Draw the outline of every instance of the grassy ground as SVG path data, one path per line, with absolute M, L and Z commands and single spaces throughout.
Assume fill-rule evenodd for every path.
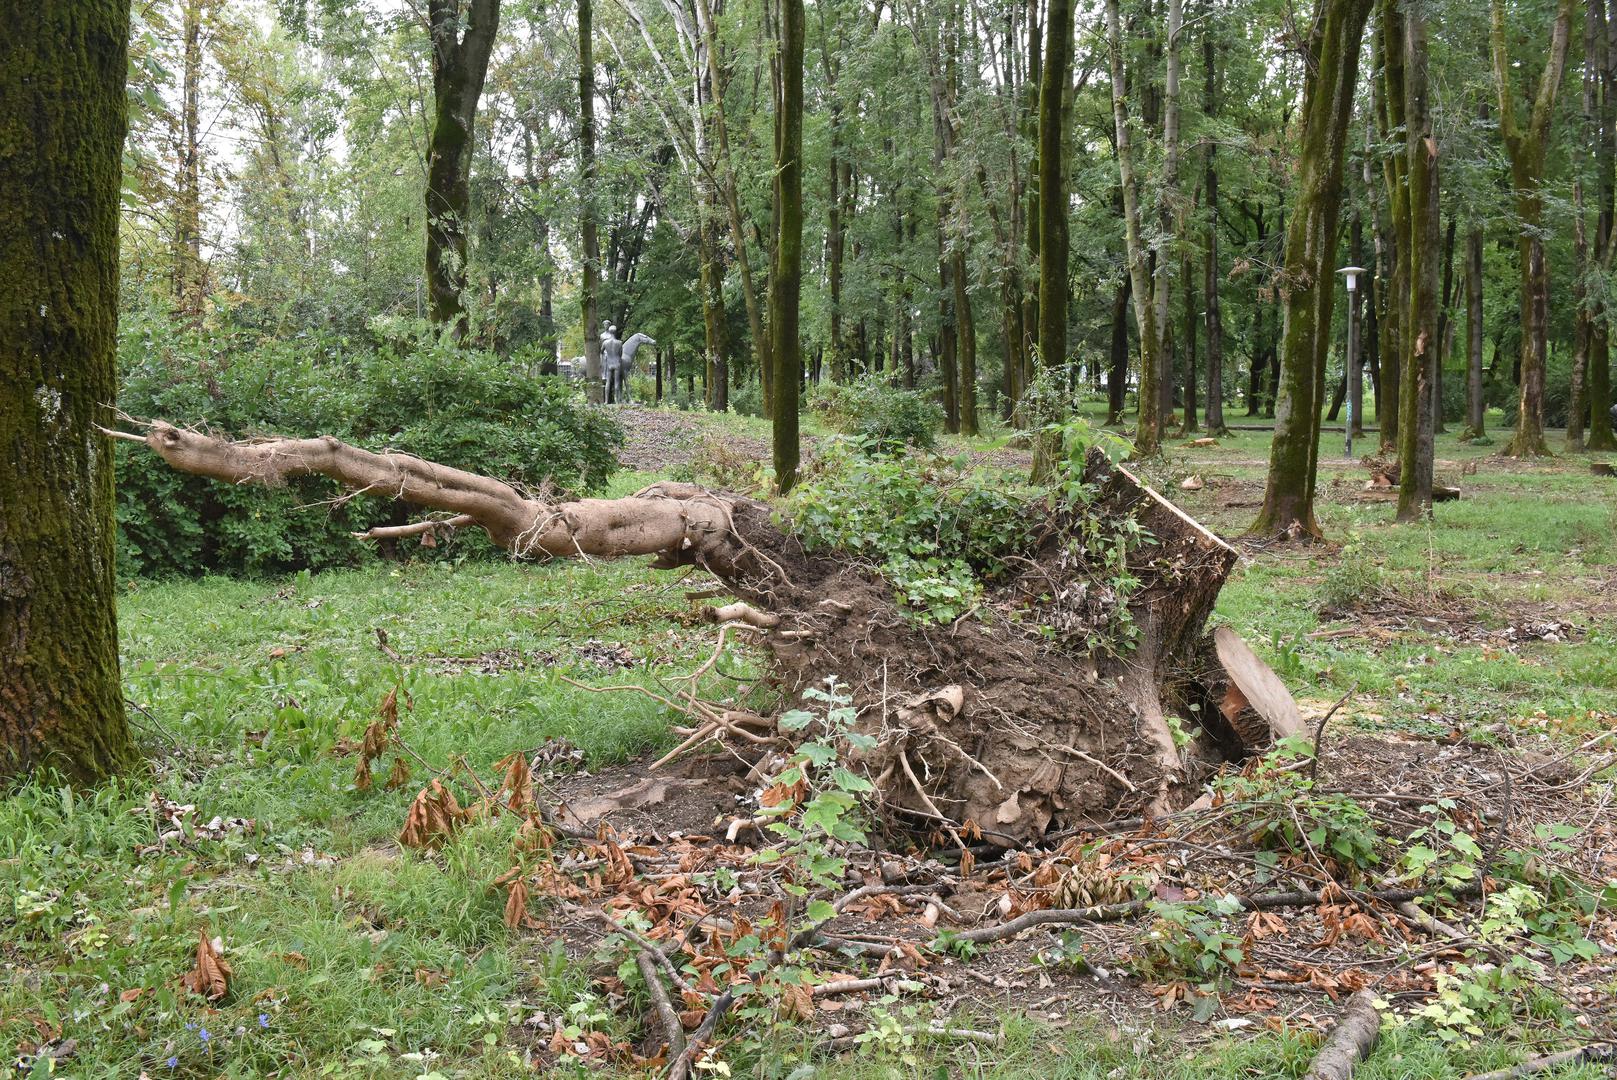
M 586 1001 L 582 969 L 503 928 L 503 894 L 488 884 L 509 866 L 507 824 L 473 826 L 435 859 L 401 852 L 394 840 L 414 788 L 356 790 L 352 759 L 333 755 L 339 740 L 358 738 L 390 688 L 401 687 L 403 737 L 424 760 L 446 764 L 461 754 L 479 768 L 556 735 L 573 741 L 592 765 L 621 761 L 669 742 L 667 712 L 650 700 L 591 694 L 570 684 L 653 683 L 697 666 L 711 640 L 683 623 L 686 584 L 631 563 L 536 566 L 445 561 L 268 581 L 131 584 L 120 607 L 127 691 L 153 759 L 152 773 L 88 793 L 35 782 L 0 802 L 0 882 L 14 906 L 0 911 L 0 1047 L 76 1043 L 55 1071 L 70 1076 L 499 1076 L 523 1074 L 524 1018 Z M 1461 471 L 1487 451 L 1440 440 L 1439 472 L 1467 489 L 1462 502 L 1440 506 L 1434 525 L 1392 527 L 1390 505 L 1355 502 L 1364 470 L 1341 468 L 1339 436 L 1326 435 L 1322 521 L 1333 547 L 1253 552 L 1222 595 L 1218 613 L 1254 642 L 1303 699 L 1333 699 L 1356 684 L 1361 725 L 1444 730 L 1506 721 L 1547 739 L 1613 722 L 1617 699 L 1617 498 L 1577 460 Z M 999 1051 L 885 1044 L 819 1070 L 822 1076 L 1264 1077 L 1300 1075 L 1318 1041 L 1299 1029 L 1247 1039 L 1072 1016 L 1074 1027 L 1042 1028 L 1011 1018 L 1011 1045 Z M 1242 432 L 1206 450 L 1173 446 L 1153 477 L 1169 489 L 1193 473 L 1206 485 L 1182 501 L 1227 533 L 1251 520 L 1261 489 L 1267 435 Z M 1407 1030 L 1386 1037 L 1361 1077 L 1442 1077 L 1509 1062 L 1547 1032 L 1515 1027 L 1458 1047 Z M 176 987 L 202 934 L 221 939 L 234 972 L 229 997 L 211 1008 Z M 1577 625 L 1571 641 L 1509 645 L 1483 632 L 1554 617 Z M 807 1050 L 783 1030 L 759 1074 L 786 1076 Z M 174 804 L 194 807 L 171 836 Z M 615 487 L 628 492 L 647 478 L 627 475 Z

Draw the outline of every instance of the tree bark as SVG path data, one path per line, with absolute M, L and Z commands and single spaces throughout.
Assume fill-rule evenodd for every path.
M 499 20 L 499 0 L 467 0 L 464 12 L 461 0 L 429 0 L 428 15 L 432 54 L 433 122 L 429 138 L 427 180 L 425 196 L 427 228 L 426 270 L 431 318 L 458 342 L 465 338 L 468 327 L 463 295 L 467 281 L 467 222 L 470 210 L 470 171 L 474 145 L 474 123 Z M 588 1 L 580 0 L 581 35 Z
M 1121 423 L 1125 412 L 1130 349 L 1128 323 L 1132 280 L 1126 271 L 1115 290 L 1111 316 L 1110 359 L 1107 380 L 1108 406 L 1107 425 Z
M 1447 227 L 1443 231 L 1442 254 L 1442 287 L 1438 311 L 1437 356 L 1431 382 L 1431 409 L 1434 434 L 1447 433 L 1444 410 L 1444 368 L 1452 351 L 1453 321 L 1451 314 L 1453 298 L 1453 275 L 1457 228 L 1455 216 L 1451 212 Z
M 1221 279 L 1218 240 L 1219 206 L 1219 176 L 1216 165 L 1217 143 L 1210 140 L 1207 147 L 1204 184 L 1208 218 L 1204 255 L 1204 280 L 1205 324 L 1207 343 L 1207 390 L 1205 410 L 1205 426 L 1210 436 L 1222 436 L 1227 430 L 1223 414 L 1223 324 L 1220 294 Z M 1203 33 L 1203 59 L 1205 70 L 1204 110 L 1210 121 L 1216 121 L 1219 115 L 1217 51 L 1212 30 Z
M 1428 98 L 1429 72 L 1428 32 L 1424 11 L 1413 5 L 1404 11 L 1405 122 L 1411 228 L 1409 299 L 1399 426 L 1400 492 L 1396 515 L 1399 522 L 1413 521 L 1431 512 L 1432 502 L 1434 407 L 1434 374 L 1441 361 L 1438 291 L 1439 265 L 1441 258 L 1438 150 Z
M 0 412 L 0 446 L 5 447 L 6 467 L 0 470 L 0 778 L 51 768 L 76 782 L 94 782 L 133 762 L 120 682 L 115 607 L 113 461 L 110 442 L 97 436 L 97 423 L 108 423 L 117 386 L 115 369 L 119 255 L 118 230 L 126 101 L 129 0 L 82 0 L 71 4 L 25 4 L 14 7 L 0 49 L 0 177 L 7 203 L 0 220 Z
M 1516 433 L 1503 453 L 1516 458 L 1549 454 L 1543 435 L 1544 387 L 1546 371 L 1549 278 L 1542 236 L 1543 186 L 1548 135 L 1569 47 L 1570 25 L 1577 0 L 1559 0 L 1546 59 L 1527 124 L 1520 123 L 1508 44 L 1504 0 L 1491 0 L 1491 51 L 1500 112 L 1500 132 L 1511 167 L 1512 185 L 1521 232 L 1518 241 L 1521 279 L 1519 305 L 1523 333 Z
M 1286 315 L 1275 428 L 1264 505 L 1252 529 L 1255 533 L 1288 536 L 1321 535 L 1314 513 L 1321 408 L 1335 290 L 1334 259 L 1342 191 L 1347 126 L 1352 114 L 1361 40 L 1372 0 L 1324 0 L 1309 47 L 1313 63 L 1305 82 L 1297 193 L 1287 240 L 1282 297 Z
M 1406 152 L 1386 152 L 1382 161 L 1388 208 L 1385 246 L 1391 249 L 1386 258 L 1391 266 L 1391 279 L 1381 291 L 1380 355 L 1383 368 L 1381 400 L 1378 404 L 1378 423 L 1382 453 L 1396 452 L 1401 404 L 1401 366 L 1404 349 L 1404 305 L 1409 295 L 1410 218 Z M 1403 19 L 1400 0 L 1379 0 L 1380 24 L 1376 40 L 1384 77 L 1375 83 L 1378 128 L 1383 143 L 1392 143 L 1404 125 L 1405 89 L 1403 42 Z
M 173 257 L 173 287 L 177 313 L 194 323 L 202 317 L 205 287 L 201 242 L 200 88 L 202 69 L 201 25 L 203 0 L 185 0 L 182 12 L 183 57 L 182 62 L 182 97 L 178 146 L 179 165 L 175 187 L 175 243 Z
M 1155 456 L 1160 450 L 1163 420 L 1159 405 L 1160 361 L 1158 355 L 1160 342 L 1146 253 L 1141 234 L 1141 213 L 1131 138 L 1118 0 L 1106 0 L 1105 10 L 1110 60 L 1114 125 L 1121 186 L 1123 195 L 1127 259 L 1140 342 L 1138 417 L 1135 436 L 1135 451 L 1141 457 Z
M 581 273 L 580 298 L 582 313 L 585 362 L 585 390 L 588 400 L 599 403 L 603 396 L 598 298 L 600 255 L 595 201 L 596 171 L 595 77 L 593 53 L 593 17 L 592 0 L 577 0 L 580 106 L 579 148 L 581 189 L 580 193 Z M 708 267 L 704 257 L 703 271 Z
M 1483 229 L 1479 224 L 1472 227 L 1467 238 L 1466 273 L 1467 307 L 1467 422 L 1464 436 L 1470 440 L 1484 437 L 1486 405 L 1484 396 L 1483 369 Z
M 804 21 L 803 0 L 780 0 L 782 100 L 778 113 L 774 191 L 778 224 L 770 293 L 771 352 L 776 365 L 772 419 L 773 453 L 777 489 L 784 494 L 796 483 L 800 453 L 798 403 L 801 374 L 801 346 L 799 336 L 799 300 L 801 277 L 802 212 L 802 156 Z

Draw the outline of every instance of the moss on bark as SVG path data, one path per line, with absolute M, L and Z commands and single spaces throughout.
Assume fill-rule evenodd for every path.
M 129 0 L 83 0 L 16 6 L 0 46 L 0 98 L 9 104 L 0 116 L 0 187 L 8 196 L 0 221 L 0 294 L 0 442 L 6 466 L 0 470 L 0 776 L 52 767 L 79 781 L 93 781 L 129 764 L 133 756 L 119 680 L 114 594 L 112 457 L 110 443 L 96 432 L 116 394 L 115 347 L 118 293 L 118 219 L 129 19 Z

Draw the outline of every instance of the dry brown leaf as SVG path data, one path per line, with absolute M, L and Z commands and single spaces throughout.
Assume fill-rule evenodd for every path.
M 411 806 L 398 841 L 405 846 L 419 848 L 437 848 L 459 825 L 466 816 L 454 796 L 439 779 L 434 779 L 418 795 Z
M 532 920 L 527 911 L 528 895 L 528 887 L 524 878 L 518 877 L 507 885 L 507 899 L 504 911 L 504 922 L 508 930 L 515 930 L 530 924 Z
M 447 984 L 449 977 L 446 973 L 423 967 L 417 967 L 413 974 L 418 985 L 428 989 L 436 989 Z
M 501 790 L 509 794 L 505 805 L 513 812 L 521 813 L 534 805 L 531 770 L 525 755 L 519 752 L 509 755 L 496 766 L 505 772 Z
M 783 1020 L 811 1020 L 814 1014 L 814 1004 L 811 991 L 802 985 L 789 983 L 783 986 L 778 1005 L 778 1015 Z
M 407 786 L 410 782 L 412 774 L 411 768 L 402 755 L 396 755 L 387 780 L 384 786 L 388 790 L 395 790 Z
M 370 759 L 362 753 L 356 764 L 353 783 L 356 790 L 362 792 L 369 791 L 373 785 L 372 773 L 370 767 Z
M 394 686 L 388 692 L 381 701 L 378 708 L 378 714 L 382 722 L 390 726 L 397 722 L 398 714 L 398 687 Z
M 205 929 L 199 933 L 199 940 L 194 968 L 181 977 L 182 984 L 193 992 L 213 1002 L 223 998 L 227 992 L 231 969 L 213 945 Z
M 142 987 L 123 990 L 119 995 L 119 1000 L 126 1003 L 134 1001 L 147 992 L 147 988 Z
M 277 954 L 278 958 L 292 966 L 300 970 L 307 970 L 309 966 L 309 960 L 300 952 L 293 951 Z

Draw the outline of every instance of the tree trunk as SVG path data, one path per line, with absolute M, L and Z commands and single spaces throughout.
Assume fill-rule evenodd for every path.
M 1617 198 L 1617 13 L 1606 0 L 1590 0 L 1600 24 L 1601 38 L 1598 44 L 1600 90 L 1596 165 L 1598 208 L 1594 255 L 1604 278 L 1610 275 L 1617 243 L 1614 227 Z M 1610 375 L 1610 330 L 1613 314 L 1608 303 L 1602 302 L 1592 323 L 1586 384 L 1591 409 L 1587 445 L 1589 450 L 1607 451 L 1617 449 L 1611 416 L 1612 394 Z
M 1139 410 L 1135 436 L 1135 451 L 1141 457 L 1155 456 L 1160 450 L 1163 420 L 1159 405 L 1158 379 L 1161 372 L 1158 351 L 1160 340 L 1153 300 L 1154 293 L 1147 266 L 1147 256 L 1141 234 L 1141 214 L 1130 131 L 1124 63 L 1122 32 L 1117 0 L 1106 0 L 1105 10 L 1110 61 L 1114 123 L 1121 186 L 1123 194 L 1126 250 L 1140 343 L 1138 402 Z M 1041 279 L 1041 292 L 1046 287 Z
M 1396 517 L 1399 522 L 1414 521 L 1432 511 L 1434 406 L 1433 381 L 1441 356 L 1438 282 L 1441 257 L 1438 150 L 1428 98 L 1429 60 L 1427 27 L 1424 12 L 1413 5 L 1404 12 L 1405 117 L 1411 228 L 1409 300 L 1399 427 L 1400 491 Z
M 1443 389 L 1444 367 L 1452 351 L 1453 329 L 1452 317 L 1454 256 L 1456 245 L 1456 218 L 1451 212 L 1447 228 L 1443 231 L 1442 254 L 1442 281 L 1441 298 L 1438 310 L 1438 331 L 1436 337 L 1437 355 L 1431 382 L 1431 409 L 1434 434 L 1443 434 L 1447 431 L 1444 413 L 1444 393 Z
M 1543 413 L 1547 347 L 1547 316 L 1549 281 L 1542 237 L 1543 193 L 1547 139 L 1569 46 L 1571 20 L 1577 0 L 1558 0 L 1557 12 L 1538 88 L 1526 126 L 1520 124 L 1506 30 L 1504 0 L 1491 0 L 1491 50 L 1500 110 L 1500 132 L 1510 164 L 1517 214 L 1521 229 L 1518 245 L 1521 274 L 1519 306 L 1523 330 L 1517 428 L 1504 454 L 1519 457 L 1549 454 L 1543 435 Z
M 1401 366 L 1404 353 L 1404 306 L 1409 295 L 1410 245 L 1409 191 L 1407 181 L 1407 155 L 1400 150 L 1383 155 L 1383 176 L 1388 198 L 1388 230 L 1385 238 L 1392 270 L 1390 283 L 1382 292 L 1380 357 L 1383 366 L 1382 399 L 1378 406 L 1381 451 L 1388 454 L 1396 451 L 1401 403 Z M 1391 145 L 1404 125 L 1405 89 L 1402 10 L 1399 0 L 1380 0 L 1380 28 L 1375 42 L 1383 65 L 1383 79 L 1375 85 L 1377 121 L 1382 141 Z
M 1219 202 L 1219 176 L 1216 166 L 1217 143 L 1210 139 L 1206 151 L 1205 186 L 1208 221 L 1204 254 L 1204 280 L 1205 322 L 1207 341 L 1207 390 L 1205 412 L 1205 426 L 1209 435 L 1222 437 L 1227 430 L 1223 414 L 1223 325 L 1220 295 L 1221 279 L 1218 242 Z M 1211 28 L 1203 34 L 1203 57 L 1205 72 L 1204 111 L 1210 121 L 1216 121 L 1219 114 L 1217 52 Z
M 1199 318 L 1197 291 L 1193 275 L 1192 257 L 1188 245 L 1182 254 L 1181 282 L 1183 286 L 1184 308 L 1184 328 L 1186 364 L 1184 386 L 1184 411 L 1181 432 L 1187 434 L 1199 431 L 1198 408 L 1197 338 Z
M 958 378 L 959 382 L 959 429 L 962 434 L 973 436 L 978 435 L 977 396 L 976 337 L 974 317 L 968 287 L 969 279 L 965 252 L 957 247 L 953 255 L 954 266 L 952 275 L 956 317 Z
M 1466 265 L 1467 314 L 1467 421 L 1465 437 L 1469 439 L 1480 439 L 1485 433 L 1485 416 L 1486 408 L 1483 379 L 1483 228 L 1479 225 L 1473 225 L 1468 235 Z
M 1164 153 L 1161 201 L 1161 225 L 1163 237 L 1154 277 L 1157 328 L 1162 337 L 1158 351 L 1161 368 L 1158 374 L 1158 413 L 1164 426 L 1174 412 L 1175 352 L 1172 341 L 1171 306 L 1177 257 L 1176 248 L 1183 244 L 1185 212 L 1179 178 L 1181 44 L 1183 0 L 1166 0 L 1166 54 L 1162 104 L 1162 128 Z
M 201 36 L 202 0 L 185 0 L 182 13 L 183 57 L 182 66 L 182 101 L 178 150 L 179 164 L 175 186 L 175 244 L 173 256 L 173 286 L 177 313 L 196 324 L 203 314 L 204 274 L 201 246 L 201 210 L 200 127 L 199 105 L 202 62 Z
M 693 6 L 699 25 L 699 50 L 705 57 L 704 72 L 698 72 L 697 82 L 706 86 L 705 101 L 712 109 L 705 121 L 712 125 L 718 146 L 721 196 L 725 208 L 739 271 L 744 305 L 747 313 L 755 363 L 759 371 L 765 416 L 773 416 L 773 381 L 772 336 L 764 324 L 762 308 L 754 282 L 737 189 L 736 175 L 728 140 L 728 124 L 724 108 L 724 82 L 721 76 L 718 38 L 712 11 L 707 7 L 711 0 L 696 0 Z
M 470 173 L 474 144 L 474 123 L 499 19 L 499 0 L 468 0 L 464 12 L 461 0 L 429 0 L 428 9 L 432 56 L 433 121 L 428 148 L 427 185 L 425 195 L 427 228 L 426 271 L 431 319 L 459 342 L 465 338 L 468 328 L 463 296 L 467 281 L 467 224 L 470 208 Z M 588 0 L 580 0 L 581 39 L 586 37 Z
M 96 434 L 97 423 L 110 424 L 116 388 L 120 197 L 126 101 L 129 0 L 84 0 L 71 4 L 25 4 L 14 7 L 0 46 L 0 138 L 0 187 L 8 196 L 0 222 L 0 414 L 0 438 L 7 464 L 0 472 L 0 778 L 53 768 L 76 782 L 93 782 L 132 763 L 134 753 L 124 714 L 115 613 L 113 458 L 110 443 Z
M 1129 560 L 1140 580 L 1127 602 L 1134 643 L 1116 655 L 1086 643 L 1099 625 L 1069 606 L 1061 609 L 1070 628 L 1058 644 L 1034 639 L 1001 621 L 976 621 L 972 613 L 936 628 L 903 616 L 890 585 L 839 552 L 811 553 L 775 525 L 770 506 L 681 484 L 661 483 L 626 499 L 553 502 L 524 496 L 501 482 L 400 454 L 372 454 L 331 439 L 272 439 L 236 445 L 156 420 L 141 441 L 179 470 L 232 483 L 277 483 L 302 475 L 326 475 L 351 492 L 380 492 L 456 515 L 452 519 L 370 530 L 367 539 L 397 539 L 475 524 L 519 558 L 654 556 L 653 567 L 701 566 L 744 603 L 707 611 L 708 618 L 758 630 L 784 701 L 838 674 L 851 699 L 857 732 L 883 735 L 848 763 L 874 781 L 884 809 L 932 828 L 940 811 L 953 822 L 975 821 L 995 843 L 1015 844 L 1117 812 L 1163 813 L 1192 797 L 1168 717 L 1190 723 L 1217 708 L 1196 674 L 1218 664 L 1203 630 L 1236 552 L 1101 455 L 1092 452 L 1083 477 L 1096 494 L 1083 513 L 1137 525 Z M 1104 571 L 1071 544 L 1063 507 L 1034 528 L 1026 564 L 1001 595 L 1074 594 L 1077 583 Z M 1071 755 L 1052 768 L 1052 751 Z
M 704 403 L 707 410 L 722 412 L 728 410 L 728 330 L 723 291 L 724 275 L 723 256 L 717 233 L 715 217 L 718 208 L 709 205 L 699 228 L 699 284 L 702 297 L 705 353 L 704 374 Z
M 595 76 L 593 54 L 592 0 L 577 0 L 580 104 L 580 222 L 582 253 L 580 294 L 586 367 L 584 387 L 588 400 L 599 403 L 603 396 L 598 298 L 600 255 L 595 201 L 596 171 Z M 706 248 L 703 252 L 703 272 L 707 270 Z
M 1275 428 L 1264 505 L 1252 530 L 1258 534 L 1320 536 L 1314 510 L 1321 408 L 1335 290 L 1334 259 L 1343 182 L 1343 166 L 1348 122 L 1352 115 L 1362 34 L 1372 0 L 1322 0 L 1323 9 L 1309 46 L 1313 63 L 1305 82 L 1297 193 L 1287 240 L 1284 276 L 1285 330 Z
M 776 365 L 772 419 L 773 451 L 777 490 L 786 494 L 796 482 L 800 453 L 798 403 L 801 374 L 801 345 L 799 335 L 799 300 L 801 276 L 802 210 L 802 150 L 804 27 L 803 0 L 780 0 L 782 101 L 776 116 L 777 131 L 774 191 L 778 224 L 770 291 L 771 352 Z
M 1111 318 L 1110 361 L 1107 379 L 1108 407 L 1107 425 L 1121 423 L 1125 412 L 1130 352 L 1128 322 L 1131 287 L 1131 277 L 1125 272 L 1114 293 Z

